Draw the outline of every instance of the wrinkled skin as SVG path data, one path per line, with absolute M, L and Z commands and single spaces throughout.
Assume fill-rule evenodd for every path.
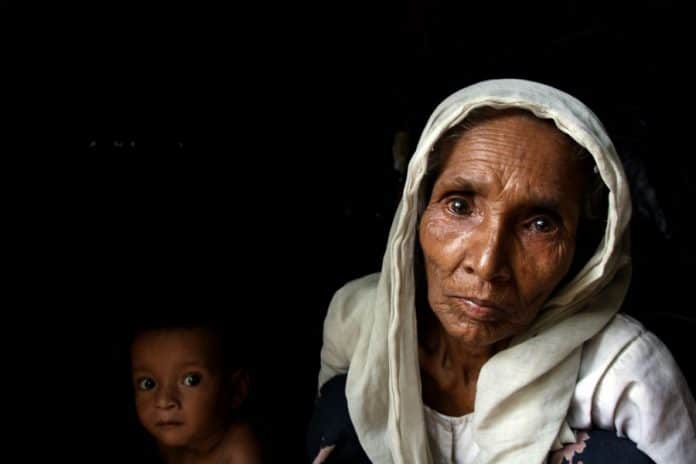
M 421 352 L 421 365 L 424 376 L 424 397 L 435 396 L 445 391 L 457 391 L 456 407 L 449 407 L 441 400 L 429 401 L 442 409 L 460 413 L 473 411 L 476 381 L 481 365 L 512 338 L 526 329 L 569 269 L 573 258 L 585 182 L 579 162 L 571 156 L 571 144 L 556 128 L 531 116 L 514 114 L 505 114 L 475 126 L 464 133 L 455 143 L 434 186 L 419 225 L 419 240 L 423 253 L 429 304 L 439 323 L 439 328 L 425 338 Z

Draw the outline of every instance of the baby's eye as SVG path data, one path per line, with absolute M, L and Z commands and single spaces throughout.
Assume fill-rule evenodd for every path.
M 140 390 L 147 391 L 153 389 L 156 385 L 156 383 L 152 378 L 146 377 L 138 380 L 138 387 Z
M 183 384 L 187 386 L 191 387 L 195 386 L 199 384 L 201 380 L 201 375 L 196 373 L 190 373 L 185 376 L 183 380 Z

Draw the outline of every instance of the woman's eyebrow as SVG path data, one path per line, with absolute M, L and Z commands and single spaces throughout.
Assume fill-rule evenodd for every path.
M 475 178 L 469 177 L 457 176 L 444 182 L 448 189 L 454 189 L 463 192 L 480 192 L 485 194 L 487 187 L 487 180 L 484 178 Z M 528 199 L 525 205 L 526 208 L 530 210 L 548 211 L 560 213 L 561 208 L 561 202 L 554 196 L 550 196 L 541 194 L 537 194 Z
M 460 175 L 443 181 L 447 189 L 453 189 L 464 192 L 480 192 L 485 194 L 488 187 L 489 180 L 484 177 L 464 177 Z M 561 202 L 556 196 L 539 193 L 535 194 L 533 193 L 527 202 L 526 206 L 530 209 L 546 210 L 559 212 L 561 208 Z
M 454 188 L 461 191 L 476 191 L 481 189 L 485 182 L 477 182 L 476 180 L 459 176 L 457 176 L 452 179 L 446 181 L 445 184 L 450 188 Z
M 560 213 L 561 207 L 560 202 L 556 198 L 552 198 L 538 197 L 531 200 L 528 205 L 528 209 L 535 211 L 548 211 L 556 213 Z

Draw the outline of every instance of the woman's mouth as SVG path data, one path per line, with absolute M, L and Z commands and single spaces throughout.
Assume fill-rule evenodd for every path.
M 500 307 L 488 300 L 484 300 L 468 297 L 453 297 L 458 304 L 456 305 L 465 312 L 467 316 L 472 319 L 487 322 L 491 322 L 499 320 L 505 315 L 505 311 Z

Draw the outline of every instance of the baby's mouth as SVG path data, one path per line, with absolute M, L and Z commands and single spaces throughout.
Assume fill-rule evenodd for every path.
M 155 424 L 157 427 L 166 428 L 178 427 L 184 424 L 182 423 L 184 422 L 173 420 L 168 420 L 164 421 L 159 421 Z

